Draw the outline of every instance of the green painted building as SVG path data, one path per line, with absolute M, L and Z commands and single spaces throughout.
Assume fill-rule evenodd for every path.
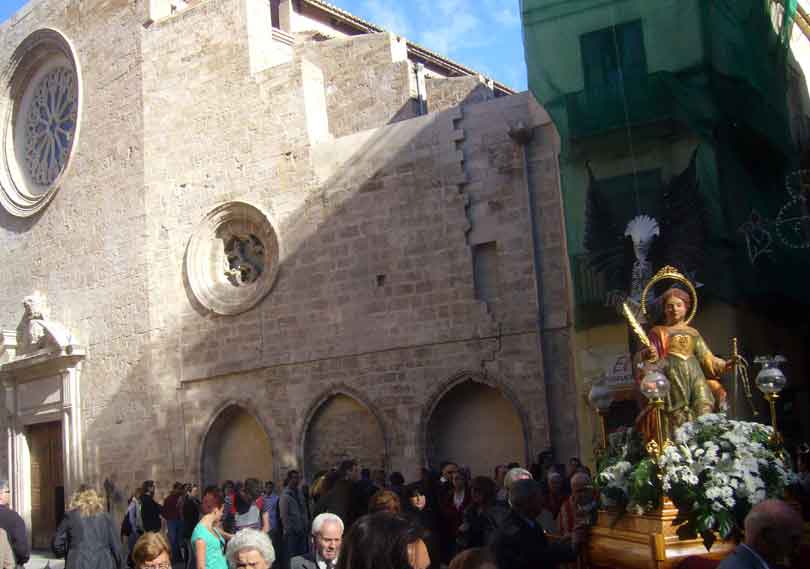
M 810 338 L 806 281 L 810 271 L 810 181 L 807 125 L 810 106 L 801 64 L 810 53 L 810 20 L 795 0 L 521 0 L 529 88 L 553 117 L 562 138 L 561 172 L 577 334 L 575 359 L 583 400 L 594 378 L 611 382 L 626 402 L 613 404 L 610 426 L 629 422 L 635 412 L 627 355 L 634 347 L 616 307 L 622 300 L 639 301 L 638 285 L 664 264 L 675 265 L 699 284 L 700 308 L 695 324 L 717 354 L 729 353 L 731 336 L 739 336 L 745 355 L 782 352 L 790 359 L 785 370 L 791 384 L 785 395 L 786 412 L 797 405 L 806 407 L 810 359 L 804 348 Z M 789 434 L 806 439 L 810 434 L 810 421 L 790 412 Z M 595 433 L 590 414 L 584 411 L 582 433 Z M 735 415 L 745 416 L 745 401 L 734 400 Z

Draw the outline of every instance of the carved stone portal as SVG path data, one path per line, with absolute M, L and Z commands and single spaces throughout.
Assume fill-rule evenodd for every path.
M 3 387 L 8 455 L 7 471 L 11 489 L 13 506 L 21 515 L 30 529 L 33 517 L 39 520 L 42 516 L 38 509 L 44 496 L 60 491 L 69 496 L 83 478 L 80 378 L 85 352 L 76 342 L 65 326 L 50 319 L 45 297 L 37 292 L 23 300 L 23 315 L 15 332 L 5 329 L 0 337 L 0 381 Z M 31 437 L 47 425 L 50 432 L 59 433 L 61 453 L 52 466 L 59 475 L 54 478 L 59 487 L 44 487 L 39 477 L 41 466 L 32 452 L 36 442 Z M 39 481 L 35 494 L 32 490 L 35 479 Z

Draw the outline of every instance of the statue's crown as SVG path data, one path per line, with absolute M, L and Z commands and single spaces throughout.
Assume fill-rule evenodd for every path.
M 667 278 L 687 279 L 677 268 L 668 265 L 663 267 L 657 272 L 653 278 L 655 281 Z

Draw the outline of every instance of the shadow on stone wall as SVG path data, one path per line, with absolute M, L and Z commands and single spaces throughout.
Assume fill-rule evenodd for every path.
M 89 478 L 106 484 L 116 510 L 121 513 L 128 497 L 143 479 L 157 479 L 161 495 L 176 480 L 198 480 L 205 437 L 224 401 L 250 405 L 271 440 L 275 479 L 280 480 L 287 469 L 302 467 L 308 423 L 341 384 L 362 395 L 384 434 L 390 467 L 414 477 L 426 459 L 424 413 L 433 386 L 469 369 L 509 385 L 526 436 L 524 461 L 549 445 L 544 387 L 532 308 L 535 299 L 520 151 L 507 136 L 508 121 L 519 120 L 538 126 L 528 95 L 481 103 L 491 108 L 457 109 L 425 116 L 339 139 L 311 152 L 315 175 L 328 172 L 295 213 L 284 218 L 278 229 L 286 243 L 276 286 L 258 306 L 238 316 L 219 316 L 199 310 L 176 269 L 177 293 L 175 299 L 151 298 L 169 311 L 142 345 L 141 356 L 104 406 L 90 400 L 85 411 Z M 495 221 L 503 251 L 504 286 L 496 320 L 486 304 L 475 298 L 471 252 L 466 235 L 477 221 L 470 216 L 469 203 L 499 199 Z M 555 157 L 537 151 L 538 172 L 546 171 L 545 161 Z M 329 167 L 315 161 L 326 155 L 340 158 Z M 557 186 L 542 189 L 559 202 Z M 85 367 L 94 366 L 92 350 Z

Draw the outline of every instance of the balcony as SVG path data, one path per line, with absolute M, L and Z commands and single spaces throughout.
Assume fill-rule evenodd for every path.
M 570 136 L 573 140 L 599 135 L 615 129 L 639 126 L 669 119 L 672 113 L 670 100 L 662 86 L 661 79 L 653 75 L 646 75 L 639 77 L 625 77 L 623 83 L 619 82 L 598 88 L 594 88 L 566 95 L 566 103 Z

